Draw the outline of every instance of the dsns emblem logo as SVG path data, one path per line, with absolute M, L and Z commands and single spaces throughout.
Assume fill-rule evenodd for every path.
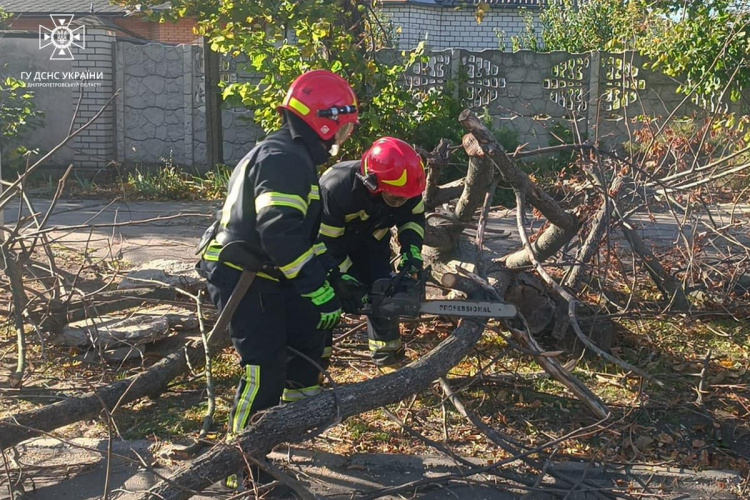
M 50 60 L 72 60 L 74 59 L 71 49 L 72 45 L 85 50 L 85 26 L 80 26 L 76 28 L 71 28 L 70 25 L 74 17 L 73 15 L 50 14 L 54 26 L 51 30 L 43 26 L 39 25 L 39 48 L 43 49 L 51 45 L 53 48 Z

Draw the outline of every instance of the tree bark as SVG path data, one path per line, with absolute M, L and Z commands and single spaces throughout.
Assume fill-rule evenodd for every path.
M 470 156 L 468 170 L 464 190 L 456 205 L 455 213 L 460 221 L 470 221 L 478 208 L 482 205 L 489 188 L 492 184 L 495 176 L 495 170 L 492 161 L 482 155 Z M 472 137 L 468 133 L 466 137 Z
M 579 221 L 574 215 L 562 209 L 552 197 L 533 183 L 526 173 L 519 169 L 508 156 L 501 145 L 497 142 L 486 127 L 468 108 L 460 114 L 459 120 L 473 138 L 465 138 L 463 142 L 467 153 L 471 156 L 483 155 L 493 162 L 494 166 L 498 169 L 504 181 L 524 193 L 526 199 L 534 207 L 549 221 L 550 225 L 536 241 L 536 253 L 540 259 L 546 258 L 552 255 L 560 249 L 577 233 L 579 226 Z M 531 262 L 526 252 L 522 249 L 506 258 L 506 265 L 510 268 L 529 266 Z

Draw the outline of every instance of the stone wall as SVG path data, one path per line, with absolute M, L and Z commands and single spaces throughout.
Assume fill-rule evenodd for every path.
M 118 87 L 123 90 L 118 106 L 118 161 L 131 165 L 143 164 L 150 165 L 171 162 L 183 167 L 203 170 L 207 167 L 205 87 L 202 47 L 190 45 L 138 44 L 118 41 Z M 234 164 L 250 150 L 262 132 L 251 120 L 251 111 L 242 109 L 223 109 L 224 163 Z

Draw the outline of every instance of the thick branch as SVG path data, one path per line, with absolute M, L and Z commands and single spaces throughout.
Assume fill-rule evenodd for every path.
M 309 431 L 335 425 L 343 419 L 386 405 L 395 403 L 410 395 L 427 389 L 433 381 L 441 377 L 464 357 L 481 337 L 484 327 L 475 322 L 463 322 L 454 333 L 426 356 L 394 373 L 356 384 L 342 387 L 335 391 L 327 391 L 317 396 L 292 404 L 275 407 L 263 413 L 238 439 L 237 447 L 218 445 L 188 465 L 182 467 L 169 478 L 169 482 L 163 482 L 141 495 L 140 499 L 160 499 L 173 500 L 189 498 L 192 491 L 200 491 L 223 478 L 230 471 L 242 467 L 243 461 L 241 451 L 260 460 L 275 446 L 283 442 L 301 441 L 318 433 Z
M 6 250 L 0 249 L 0 251 L 4 251 L 5 272 L 10 282 L 14 313 L 14 326 L 16 331 L 18 348 L 17 355 L 17 364 L 16 371 L 10 376 L 10 382 L 12 387 L 21 387 L 26 366 L 26 346 L 23 313 L 26 307 L 28 300 L 23 284 L 22 273 L 22 269 L 18 261 L 19 257 L 10 250 Z
M 468 170 L 464 190 L 456 205 L 456 214 L 460 221 L 468 221 L 472 219 L 476 210 L 482 205 L 489 188 L 493 182 L 495 172 L 492 161 L 482 155 L 470 156 Z M 472 137 L 468 133 L 466 137 Z
M 552 197 L 533 183 L 527 174 L 517 167 L 485 126 L 468 108 L 460 114 L 459 120 L 466 129 L 472 135 L 474 140 L 464 138 L 464 146 L 470 156 L 478 156 L 480 152 L 492 161 L 506 182 L 516 189 L 522 192 L 530 204 L 542 213 L 545 218 L 549 221 L 550 225 L 536 242 L 538 247 L 537 251 L 539 256 L 546 258 L 553 254 L 565 245 L 578 232 L 579 222 L 574 215 L 562 209 Z M 525 252 L 522 250 L 508 257 L 508 267 L 519 267 L 531 264 Z
M 169 480 L 158 484 L 148 492 L 144 492 L 139 498 L 172 500 L 189 498 L 191 491 L 199 491 L 220 480 L 230 471 L 239 469 L 244 462 L 242 452 L 260 460 L 275 446 L 283 442 L 301 441 L 318 435 L 320 430 L 338 424 L 345 418 L 400 401 L 411 395 L 427 389 L 433 381 L 443 376 L 466 356 L 480 338 L 485 326 L 477 322 L 463 321 L 453 334 L 422 358 L 393 373 L 363 382 L 335 389 L 293 404 L 278 406 L 256 416 L 247 430 L 237 438 L 237 447 L 218 445 L 190 464 L 181 468 L 172 475 Z M 503 294 L 509 283 L 508 275 L 500 274 L 493 288 L 498 293 Z

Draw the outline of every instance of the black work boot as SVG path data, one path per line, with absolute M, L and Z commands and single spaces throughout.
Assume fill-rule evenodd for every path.
M 379 368 L 386 368 L 394 371 L 404 365 L 406 360 L 404 347 L 403 347 L 395 351 L 374 351 L 370 354 L 374 364 Z

